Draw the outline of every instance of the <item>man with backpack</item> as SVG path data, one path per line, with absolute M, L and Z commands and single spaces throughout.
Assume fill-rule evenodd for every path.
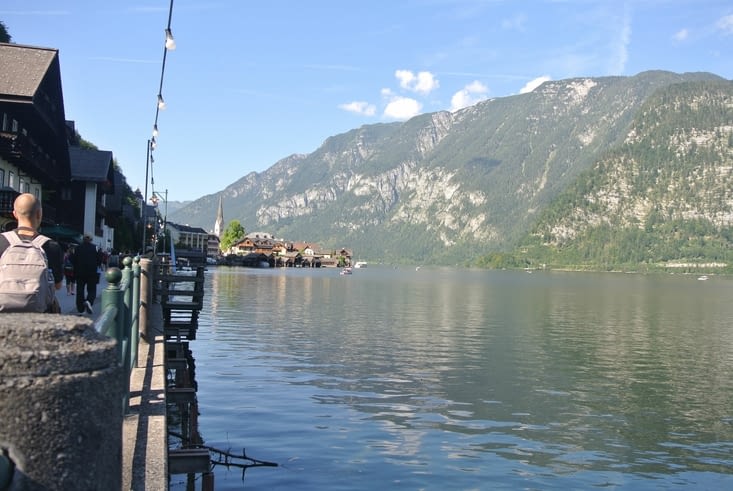
M 58 243 L 45 236 L 41 235 L 37 231 L 42 219 L 42 208 L 40 200 L 30 193 L 19 194 L 15 201 L 13 213 L 18 225 L 15 230 L 0 234 L 0 312 L 61 312 L 54 292 L 62 287 L 63 276 L 63 261 L 62 250 Z

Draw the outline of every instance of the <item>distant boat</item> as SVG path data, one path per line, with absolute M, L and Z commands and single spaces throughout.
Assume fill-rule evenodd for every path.
M 349 275 L 353 274 L 352 268 L 349 267 L 345 267 L 340 271 L 340 275 Z
M 356 262 L 354 267 L 357 268 L 366 268 L 367 266 L 367 262 L 363 261 L 360 261 Z
M 709 279 L 707 275 L 702 275 L 697 278 L 697 280 L 702 281 L 708 280 Z

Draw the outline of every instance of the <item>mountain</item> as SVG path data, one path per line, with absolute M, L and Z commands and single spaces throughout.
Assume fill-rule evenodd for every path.
M 655 112 L 655 102 L 678 90 L 705 91 L 712 86 L 730 89 L 731 83 L 713 74 L 648 71 L 632 77 L 579 78 L 547 82 L 530 93 L 488 100 L 454 113 L 442 112 L 421 115 L 402 123 L 368 125 L 327 139 L 316 151 L 306 155 L 290 155 L 261 173 L 250 173 L 225 188 L 221 193 L 205 196 L 170 214 L 169 220 L 212 229 L 221 194 L 226 221 L 237 218 L 248 231 L 265 231 L 288 240 L 317 242 L 325 248 L 351 247 L 362 260 L 421 263 L 469 263 L 496 252 L 511 251 L 532 232 L 545 212 L 587 172 L 592 172 L 606 156 L 629 145 L 631 131 L 653 131 L 656 123 L 639 124 L 650 111 L 659 119 L 676 107 L 667 105 Z M 703 96 L 697 104 L 707 104 Z
M 179 210 L 189 205 L 193 201 L 187 200 L 189 201 L 172 201 L 172 200 L 167 202 L 167 212 L 170 213 L 174 213 Z M 165 205 L 161 205 L 159 206 L 163 206 Z
M 677 84 L 655 93 L 639 110 L 622 143 L 605 153 L 589 170 L 584 172 L 546 208 L 533 228 L 513 254 L 494 254 L 482 260 L 495 267 L 499 261 L 512 266 L 535 267 L 542 264 L 570 266 L 575 269 L 705 271 L 733 271 L 733 119 L 733 83 L 713 81 Z

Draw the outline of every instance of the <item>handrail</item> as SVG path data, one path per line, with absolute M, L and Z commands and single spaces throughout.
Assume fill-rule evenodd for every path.
M 120 365 L 124 367 L 125 379 L 125 390 L 123 396 L 123 409 L 126 414 L 129 403 L 129 381 L 133 366 L 137 367 L 137 356 L 139 337 L 140 274 L 140 256 L 134 258 L 126 257 L 123 261 L 123 270 L 116 267 L 108 268 L 105 274 L 108 285 L 102 293 L 101 313 L 94 325 L 96 330 L 102 334 L 116 339 Z

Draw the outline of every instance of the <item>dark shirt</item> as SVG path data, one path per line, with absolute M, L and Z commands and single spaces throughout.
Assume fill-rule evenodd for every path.
M 101 262 L 98 255 L 96 246 L 90 242 L 84 242 L 76 247 L 71 259 L 74 266 L 74 273 L 77 278 L 84 278 L 88 279 L 97 276 L 99 266 Z
M 49 267 L 52 271 L 55 283 L 61 283 L 63 279 L 63 253 L 59 244 L 53 240 L 49 240 L 42 246 L 47 258 Z M 9 243 L 5 237 L 0 234 L 0 256 L 8 248 Z M 23 240 L 30 241 L 40 234 L 36 234 L 32 236 L 19 234 L 19 237 Z

